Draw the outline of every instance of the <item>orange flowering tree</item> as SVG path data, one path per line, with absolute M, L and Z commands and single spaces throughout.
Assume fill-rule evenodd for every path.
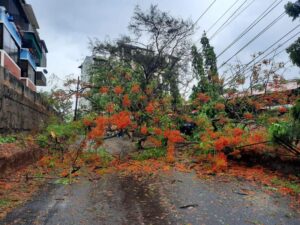
M 143 149 L 143 143 L 146 142 L 157 148 L 165 146 L 167 151 L 167 158 L 169 162 L 174 161 L 175 149 L 175 144 L 185 140 L 179 130 L 178 115 L 173 109 L 172 101 L 172 96 L 166 92 L 162 93 L 159 88 L 159 84 L 154 81 L 145 86 L 141 80 L 142 73 L 139 69 L 138 65 L 134 68 L 127 66 L 120 62 L 107 61 L 102 65 L 106 65 L 105 69 L 96 66 L 94 73 L 93 87 L 90 92 L 92 107 L 92 111 L 98 114 L 92 121 L 86 121 L 86 125 L 91 127 L 88 138 L 95 141 L 97 144 L 101 144 L 108 131 L 116 131 L 123 134 L 127 134 L 132 138 L 137 137 L 139 147 Z

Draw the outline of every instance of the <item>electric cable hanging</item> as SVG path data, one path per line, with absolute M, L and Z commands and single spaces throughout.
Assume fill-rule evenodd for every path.
M 218 69 L 222 68 L 225 65 L 233 58 L 237 55 L 247 47 L 258 38 L 273 26 L 285 16 L 285 12 L 284 12 L 280 15 L 269 24 L 262 30 L 253 38 L 248 42 L 232 56 L 221 65 Z
M 217 23 L 231 10 L 240 0 L 236 0 L 222 15 L 216 20 L 214 24 L 213 24 L 207 29 L 206 33 L 209 33 L 212 28 L 214 28 Z
M 280 0 L 278 3 L 277 0 L 275 0 L 271 5 L 267 7 L 267 9 L 258 16 L 243 32 L 234 40 L 216 57 L 218 58 L 222 55 L 235 44 L 250 31 L 261 21 L 275 9 L 282 1 L 283 0 Z M 275 4 L 277 5 L 273 6 Z
M 232 22 L 244 12 L 256 1 L 254 0 L 251 1 L 251 2 L 242 9 L 241 10 L 238 14 L 234 16 L 231 20 L 227 22 L 219 32 L 219 33 L 232 23 Z
M 212 40 L 220 31 L 223 27 L 224 26 L 226 25 L 229 20 L 237 14 L 243 5 L 245 5 L 248 0 L 245 0 L 230 16 L 215 32 L 209 39 Z
M 199 17 L 192 26 L 193 28 L 200 20 L 210 9 L 216 2 L 216 0 L 214 0 L 208 7 Z
M 255 57 L 249 62 L 241 69 L 243 74 L 246 74 L 252 70 L 253 66 L 254 66 L 258 63 L 254 63 L 254 65 L 252 66 L 248 66 L 252 63 L 257 59 L 260 58 L 259 60 L 261 61 L 265 59 L 270 55 L 273 53 L 275 53 L 275 55 L 273 55 L 273 59 L 274 58 L 284 52 L 286 49 L 284 48 L 278 52 L 276 54 L 275 52 L 280 48 L 296 37 L 300 34 L 300 31 L 298 32 L 288 39 L 280 44 L 266 55 L 262 55 L 266 52 L 280 41 L 290 34 L 291 32 L 300 27 L 300 25 L 297 25 L 297 26 L 287 33 L 277 41 L 270 46 L 266 49 L 265 48 L 264 53 L 261 54 L 256 57 Z M 241 72 L 236 72 L 232 79 L 238 75 L 238 73 L 242 73 Z M 263 56 L 263 58 L 260 57 Z

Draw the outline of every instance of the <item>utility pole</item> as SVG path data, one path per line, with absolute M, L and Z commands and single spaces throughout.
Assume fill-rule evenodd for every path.
M 77 85 L 76 92 L 75 110 L 74 111 L 74 119 L 72 120 L 76 121 L 77 120 L 78 106 L 79 95 L 79 91 L 80 79 L 78 75 Z

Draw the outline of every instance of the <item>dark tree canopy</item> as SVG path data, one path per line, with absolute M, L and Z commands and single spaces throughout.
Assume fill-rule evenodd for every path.
M 295 42 L 287 49 L 287 53 L 288 53 L 293 63 L 300 67 L 300 38 Z M 296 19 L 300 16 L 300 0 L 299 0 L 294 3 L 288 2 L 285 6 L 286 13 L 295 20 Z
M 291 17 L 294 19 L 292 20 L 294 20 L 299 17 L 300 13 L 300 2 L 299 0 L 294 3 L 290 2 L 289 2 L 285 5 L 285 9 L 287 14 Z
M 94 55 L 104 54 L 108 53 L 112 57 L 116 56 L 130 68 L 133 62 L 141 75 L 138 79 L 143 90 L 150 86 L 155 90 L 155 95 L 163 97 L 166 94 L 171 94 L 175 105 L 180 99 L 179 84 L 184 84 L 184 79 L 186 75 L 184 71 L 188 65 L 186 62 L 190 52 L 191 44 L 190 38 L 194 31 L 194 24 L 190 21 L 176 18 L 163 11 L 159 10 L 157 6 L 151 5 L 149 10 L 142 10 L 137 6 L 134 11 L 132 19 L 129 25 L 129 29 L 133 35 L 129 37 L 124 37 L 113 43 L 108 43 L 98 42 L 93 44 Z

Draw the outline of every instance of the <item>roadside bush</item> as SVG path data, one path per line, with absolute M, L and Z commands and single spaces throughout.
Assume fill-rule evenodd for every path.
M 300 99 L 299 99 L 291 110 L 292 120 L 285 122 L 281 122 L 275 123 L 270 126 L 269 131 L 271 138 L 274 143 L 279 144 L 283 146 L 298 156 L 300 156 L 300 150 L 296 147 L 299 145 L 300 137 Z
M 40 147 L 44 148 L 48 148 L 51 150 L 57 150 L 61 152 L 61 159 L 63 160 L 64 151 L 73 143 L 75 142 L 77 138 L 81 135 L 84 135 L 85 130 L 82 121 L 75 121 L 77 122 L 61 123 L 53 123 L 49 125 L 48 126 L 43 133 L 39 134 L 36 139 L 37 145 L 38 143 Z

